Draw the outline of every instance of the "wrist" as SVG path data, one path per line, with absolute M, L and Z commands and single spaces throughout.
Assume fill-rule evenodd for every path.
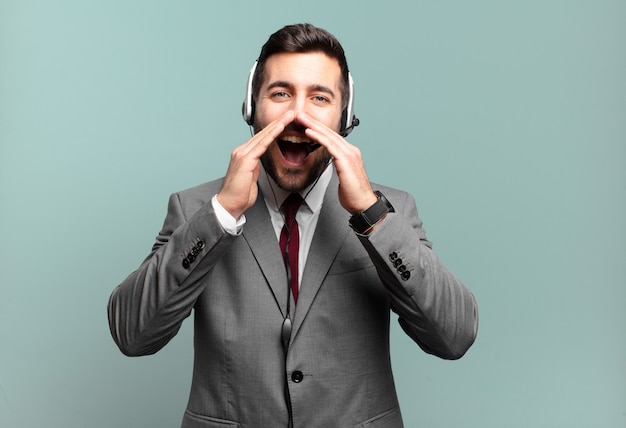
M 214 210 L 216 216 L 220 225 L 225 231 L 231 235 L 240 235 L 246 220 L 245 215 L 241 215 L 240 217 L 236 218 L 230 214 L 230 212 L 225 209 L 219 201 L 217 195 L 214 195 L 211 201 L 212 206 Z
M 361 208 L 353 208 L 350 213 L 353 215 L 357 215 L 365 211 L 371 207 L 377 202 L 379 198 L 378 194 L 374 191 L 370 191 L 372 192 L 369 192 L 369 197 L 364 199 L 360 205 Z
M 229 205 L 228 200 L 219 193 L 215 195 L 215 200 L 222 208 L 225 211 L 236 220 L 240 219 L 243 214 L 243 211 L 234 209 Z
M 377 198 L 374 203 L 364 210 L 352 216 L 349 221 L 350 225 L 355 232 L 362 235 L 366 235 L 370 233 L 373 228 L 381 221 L 382 221 L 389 212 L 393 212 L 395 211 L 393 207 L 380 191 L 375 191 L 374 193 Z

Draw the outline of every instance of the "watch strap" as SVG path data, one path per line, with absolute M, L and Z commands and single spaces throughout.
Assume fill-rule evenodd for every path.
M 352 216 L 349 221 L 350 225 L 354 231 L 360 234 L 365 234 L 368 230 L 382 219 L 387 213 L 395 211 L 393 207 L 380 191 L 373 192 L 377 195 L 378 199 L 373 205 L 366 210 Z

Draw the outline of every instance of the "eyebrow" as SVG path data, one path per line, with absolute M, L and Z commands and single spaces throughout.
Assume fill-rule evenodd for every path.
M 319 84 L 308 85 L 307 89 L 310 91 L 316 91 L 323 92 L 328 94 L 335 99 L 335 92 L 330 88 L 326 86 Z M 279 80 L 271 83 L 267 86 L 268 91 L 269 90 L 274 88 L 281 87 L 290 89 L 294 89 L 294 85 L 287 81 Z

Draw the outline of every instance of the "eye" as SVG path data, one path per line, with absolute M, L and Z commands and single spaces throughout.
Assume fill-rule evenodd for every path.
M 284 99 L 288 97 L 289 95 L 284 91 L 277 91 L 273 93 L 272 93 L 271 97 L 273 98 L 280 99 Z
M 314 101 L 319 104 L 326 104 L 330 103 L 330 101 L 328 97 L 321 95 L 317 95 L 313 96 L 313 101 Z

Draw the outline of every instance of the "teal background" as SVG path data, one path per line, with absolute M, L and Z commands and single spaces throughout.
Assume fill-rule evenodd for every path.
M 474 347 L 459 362 L 442 361 L 423 353 L 394 324 L 391 351 L 406 427 L 547 428 L 626 428 L 626 48 L 626 1 L 389 1 L 370 4 L 362 1 L 156 1 L 0 0 L 0 426 L 14 428 L 178 427 L 186 403 L 192 368 L 192 323 L 186 320 L 179 335 L 155 357 L 127 358 L 119 352 L 109 335 L 105 308 L 110 291 L 144 260 L 161 225 L 169 193 L 224 175 L 231 150 L 250 136 L 239 114 L 248 70 L 269 34 L 285 24 L 307 21 L 331 30 L 343 42 L 356 84 L 356 110 L 362 124 L 348 139 L 362 149 L 370 179 L 410 191 L 415 196 L 429 236 L 442 260 L 474 291 L 480 305 L 480 332 Z

